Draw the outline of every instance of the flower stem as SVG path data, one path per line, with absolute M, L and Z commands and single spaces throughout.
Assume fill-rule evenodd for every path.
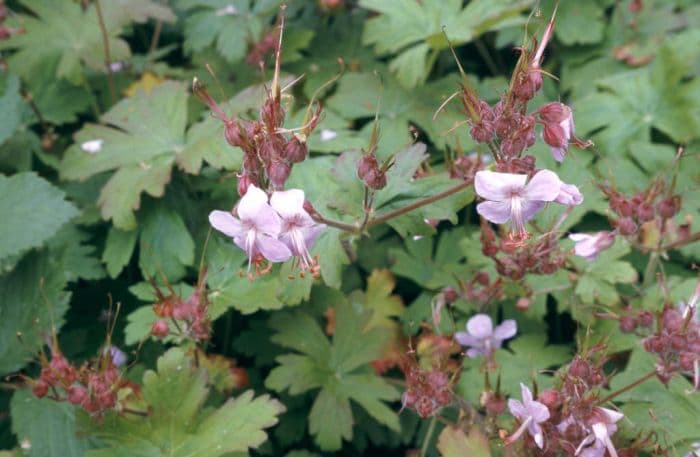
M 598 402 L 601 404 L 603 404 L 611 400 L 619 395 L 632 389 L 637 386 L 656 375 L 656 368 L 640 378 L 633 382 L 611 393 Z
M 95 0 L 94 2 L 97 14 L 99 25 L 101 31 L 105 58 L 105 67 L 106 67 L 110 96 L 112 104 L 116 103 L 117 96 L 111 69 L 111 58 L 109 44 L 109 39 L 100 4 L 100 0 Z
M 366 224 L 367 229 L 385 222 L 391 219 L 445 198 L 450 196 L 472 185 L 473 181 L 469 180 L 468 181 L 464 181 L 457 185 L 435 195 L 413 203 L 401 208 L 394 210 L 372 219 Z
M 436 423 L 436 418 L 434 415 L 431 419 L 428 429 L 424 438 L 423 443 L 421 448 L 420 457 L 425 457 L 427 454 L 428 448 L 433 435 Z
M 660 250 L 663 251 L 680 247 L 687 245 L 696 241 L 700 241 L 700 231 L 689 236 L 689 237 L 677 240 L 661 247 Z
M 473 181 L 464 181 L 442 192 L 410 204 L 406 206 L 386 213 L 380 216 L 373 218 L 361 225 L 349 224 L 328 219 L 317 213 L 312 215 L 313 219 L 317 222 L 355 234 L 360 234 L 366 229 L 370 228 L 385 222 L 391 219 L 450 196 L 472 185 Z

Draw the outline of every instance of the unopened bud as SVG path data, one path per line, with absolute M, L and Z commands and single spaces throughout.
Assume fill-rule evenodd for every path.
M 152 325 L 151 330 L 152 335 L 158 338 L 162 338 L 166 337 L 169 333 L 169 326 L 167 322 L 159 319 L 155 321 Z
M 85 387 L 78 385 L 74 386 L 71 386 L 68 390 L 67 398 L 69 402 L 75 405 L 79 405 L 83 403 L 83 401 L 87 398 L 88 394 L 87 390 Z
M 625 217 L 617 221 L 617 227 L 621 235 L 625 236 L 629 236 L 633 235 L 637 233 L 638 227 L 636 223 L 629 217 Z
M 373 154 L 364 154 L 359 160 L 357 166 L 357 175 L 361 180 L 365 180 L 365 177 L 371 172 L 379 168 L 376 158 Z
M 278 189 L 282 189 L 285 183 L 291 172 L 291 165 L 283 160 L 273 160 L 267 170 L 269 179 L 274 188 Z
M 443 293 L 445 300 L 446 303 L 450 304 L 456 301 L 459 297 L 459 295 L 457 291 L 452 287 L 448 287 L 443 288 Z
M 587 379 L 590 375 L 590 368 L 588 363 L 580 358 L 575 358 L 572 362 L 569 367 L 569 373 L 574 376 L 583 379 Z
M 250 185 L 254 184 L 253 178 L 249 173 L 244 173 L 238 177 L 237 190 L 241 197 L 245 195 Z
M 236 120 L 225 123 L 224 135 L 226 140 L 231 146 L 239 147 L 243 147 L 245 143 L 244 142 L 240 127 Z
M 662 199 L 656 206 L 656 209 L 660 216 L 666 219 L 673 217 L 680 209 L 680 198 L 676 196 Z
M 564 104 L 559 102 L 551 102 L 541 107 L 538 111 L 538 113 L 542 121 L 546 123 L 554 123 L 558 124 L 568 119 L 571 115 L 571 108 Z
M 565 148 L 568 144 L 568 138 L 566 133 L 564 129 L 560 124 L 556 123 L 545 123 L 542 137 L 546 144 L 552 147 L 557 148 Z
M 301 142 L 298 138 L 294 137 L 289 141 L 285 145 L 283 154 L 285 159 L 287 159 L 291 164 L 302 162 L 306 158 L 308 151 L 306 144 Z
M 649 221 L 654 219 L 654 208 L 650 203 L 644 202 L 637 206 L 636 214 L 639 221 L 644 222 Z
M 542 86 L 543 79 L 539 69 L 531 68 L 524 74 L 520 75 L 513 89 L 514 96 L 522 101 L 526 102 L 532 99 Z
M 560 395 L 558 391 L 553 389 L 549 389 L 540 393 L 539 398 L 538 396 L 538 401 L 542 403 L 550 409 L 553 409 L 558 407 L 560 403 Z
M 629 333 L 633 332 L 636 328 L 637 324 L 636 320 L 630 316 L 622 316 L 619 321 L 619 326 L 620 330 L 624 333 Z
M 378 169 L 374 169 L 369 171 L 365 176 L 363 180 L 366 186 L 372 189 L 378 190 L 384 188 L 387 183 L 386 174 Z
M 528 298 L 526 297 L 522 297 L 517 300 L 516 305 L 516 309 L 523 312 L 528 310 L 532 301 Z
M 34 383 L 32 387 L 32 393 L 35 397 L 40 398 L 42 398 L 47 395 L 49 387 L 47 383 L 42 380 L 41 380 L 34 382 Z

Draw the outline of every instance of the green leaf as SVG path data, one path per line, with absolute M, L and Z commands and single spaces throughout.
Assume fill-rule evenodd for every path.
M 577 44 L 590 44 L 597 43 L 603 40 L 605 28 L 604 11 L 594 0 L 587 2 L 561 2 L 557 14 L 555 32 L 557 38 L 564 44 L 569 46 Z
M 63 317 L 68 307 L 69 294 L 62 291 L 67 281 L 60 264 L 53 261 L 47 253 L 29 253 L 17 264 L 13 271 L 0 276 L 0 295 L 2 302 L 0 309 L 0 375 L 15 371 L 23 367 L 38 351 L 44 343 L 43 336 L 59 330 L 63 322 Z M 21 336 L 21 344 L 17 339 Z
M 389 2 L 378 0 L 360 0 L 361 7 L 380 13 L 365 22 L 363 43 L 374 45 L 377 53 L 381 55 L 403 51 L 400 55 L 391 61 L 390 68 L 397 72 L 397 78 L 406 87 L 414 87 L 425 80 L 431 69 L 434 58 L 426 59 L 428 53 L 447 48 L 447 44 L 441 34 L 443 27 L 455 45 L 469 42 L 486 32 L 521 22 L 518 14 L 533 2 L 527 1 L 499 0 L 473 0 L 463 9 L 461 0 L 445 0 L 437 2 L 418 2 L 411 0 L 397 0 Z
M 60 79 L 65 79 L 78 86 L 84 79 L 82 65 L 106 73 L 103 38 L 98 21 L 94 4 L 88 4 L 84 10 L 79 4 L 70 1 L 36 0 L 23 0 L 22 4 L 35 14 L 35 16 L 22 14 L 12 18 L 12 26 L 24 28 L 25 33 L 11 35 L 9 39 L 0 42 L 0 49 L 16 49 L 15 53 L 9 58 L 10 66 L 20 72 L 21 76 L 26 77 L 36 73 L 42 66 L 44 62 L 51 62 L 53 67 L 50 74 Z M 130 53 L 128 44 L 117 36 L 125 22 L 117 20 L 108 20 L 115 15 L 111 11 L 118 11 L 120 5 L 111 5 L 121 2 L 104 2 L 105 28 L 112 61 L 120 61 L 128 58 Z M 128 14 L 120 13 L 121 18 L 129 20 Z
M 7 177 L 0 174 L 0 193 L 3 197 L 0 203 L 0 212 L 6 220 L 0 226 L 0 259 L 13 255 L 19 254 L 31 248 L 39 247 L 58 231 L 58 229 L 78 214 L 76 207 L 64 199 L 65 194 L 47 181 L 32 172 L 26 172 Z
M 700 432 L 697 427 L 697 419 L 700 415 L 700 397 L 691 393 L 692 385 L 679 375 L 672 379 L 667 387 L 662 385 L 655 376 L 615 398 L 623 403 L 621 409 L 632 423 L 628 430 L 624 430 L 626 435 L 630 437 L 637 436 L 640 431 L 653 432 L 659 436 L 659 440 L 677 447 L 680 455 L 690 450 L 688 444 L 700 440 Z M 615 391 L 637 380 L 655 368 L 655 360 L 654 356 L 639 348 L 633 351 L 625 370 L 611 380 L 611 389 Z
M 110 415 L 102 425 L 91 425 L 109 447 L 89 451 L 86 455 L 92 457 L 116 455 L 170 456 L 177 457 L 193 456 L 216 457 L 257 447 L 265 441 L 267 436 L 264 430 L 277 423 L 277 416 L 284 411 L 284 406 L 266 395 L 254 399 L 252 390 L 232 398 L 216 409 L 202 407 L 209 394 L 206 369 L 194 367 L 192 359 L 179 348 L 172 348 L 157 360 L 157 371 L 146 371 L 143 380 L 143 399 L 149 406 L 149 415 L 142 417 Z
M 29 389 L 23 389 L 15 391 L 10 404 L 10 409 L 12 420 L 12 429 L 18 440 L 22 441 L 26 440 L 31 446 L 26 455 L 33 457 L 82 457 L 89 447 L 88 439 L 80 435 L 75 422 L 75 407 L 66 401 L 60 402 L 46 398 L 40 399 L 35 398 Z
M 265 383 L 267 387 L 280 391 L 288 390 L 293 396 L 321 387 L 309 414 L 309 430 L 315 437 L 316 443 L 324 450 L 339 450 L 343 440 L 351 440 L 354 421 L 350 401 L 356 402 L 374 419 L 396 431 L 399 427 L 398 419 L 394 411 L 384 403 L 399 398 L 395 388 L 382 379 L 367 370 L 367 363 L 380 357 L 387 338 L 386 330 L 367 329 L 370 315 L 367 311 L 358 312 L 352 304 L 343 303 L 336 306 L 336 324 L 331 345 L 313 316 L 300 312 L 279 314 L 270 319 L 270 326 L 277 331 L 272 338 L 275 343 L 299 352 L 279 356 L 275 359 L 279 365 L 272 370 Z
M 614 246 L 600 255 L 595 261 L 589 262 L 579 258 L 572 260 L 580 266 L 583 273 L 579 278 L 574 292 L 582 299 L 585 304 L 592 304 L 596 302 L 607 305 L 615 304 L 620 301 L 615 285 L 635 282 L 639 277 L 633 266 L 627 262 L 616 259 L 628 253 L 630 249 L 626 242 L 618 240 Z
M 138 234 L 138 230 L 124 231 L 112 226 L 108 233 L 104 251 L 102 256 L 102 260 L 105 264 L 108 274 L 113 278 L 117 277 L 119 274 L 128 263 L 133 253 L 135 247 Z
M 0 79 L 0 90 L 2 93 L 0 96 L 0 144 L 4 143 L 20 125 L 24 106 L 20 92 L 20 82 L 18 77 L 12 74 L 5 74 Z
M 140 233 L 139 255 L 139 264 L 145 276 L 158 277 L 162 274 L 172 282 L 177 281 L 185 275 L 186 267 L 194 265 L 194 242 L 181 216 L 175 211 L 162 205 L 155 205 L 145 212 Z
M 184 48 L 186 53 L 190 54 L 202 50 L 211 45 L 215 45 L 218 52 L 230 63 L 237 62 L 245 56 L 248 42 L 257 42 L 262 36 L 262 31 L 276 11 L 274 2 L 253 2 L 251 7 L 250 0 L 215 0 L 206 2 L 195 0 L 181 0 L 177 6 L 187 11 L 187 18 L 185 22 L 185 35 Z
M 171 165 L 184 146 L 188 96 L 181 83 L 167 82 L 157 86 L 149 95 L 138 91 L 135 96 L 124 99 L 102 116 L 102 121 L 111 126 L 88 124 L 75 134 L 76 143 L 68 149 L 60 166 L 61 176 L 66 179 L 81 180 L 104 171 L 117 169 L 102 190 L 99 201 L 104 219 L 113 219 L 114 225 L 123 230 L 131 230 L 137 225 L 132 211 L 140 207 L 140 195 L 144 191 L 155 197 L 163 195 L 165 185 L 170 179 Z M 84 146 L 87 141 L 96 145 L 96 150 L 92 151 Z

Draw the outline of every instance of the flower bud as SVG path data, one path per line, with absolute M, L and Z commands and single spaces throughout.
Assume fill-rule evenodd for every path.
M 276 160 L 273 159 L 270 164 L 267 171 L 269 179 L 274 188 L 278 189 L 282 189 L 291 172 L 291 165 L 282 159 Z
M 633 317 L 629 316 L 622 316 L 619 321 L 619 326 L 620 330 L 624 333 L 632 333 L 636 329 L 637 323 Z
M 445 300 L 446 303 L 450 304 L 456 301 L 459 297 L 459 295 L 457 291 L 452 287 L 448 287 L 443 288 L 443 293 Z
M 552 147 L 557 148 L 565 148 L 568 144 L 568 137 L 564 129 L 560 124 L 556 123 L 545 123 L 542 137 L 545 143 Z
M 158 338 L 162 338 L 166 337 L 169 333 L 169 326 L 167 322 L 160 319 L 155 321 L 152 325 L 151 330 L 152 335 Z
M 32 393 L 35 397 L 40 398 L 42 398 L 47 395 L 49 387 L 47 383 L 46 382 L 42 380 L 37 380 L 39 381 L 34 382 L 32 386 Z
M 285 114 L 278 100 L 272 97 L 271 97 L 266 100 L 261 109 L 260 118 L 268 128 L 268 130 L 273 131 L 284 123 Z
M 513 88 L 513 93 L 517 99 L 526 102 L 532 99 L 542 86 L 543 79 L 539 69 L 533 68 L 529 68 L 526 73 L 520 75 Z
M 541 120 L 546 123 L 552 123 L 559 124 L 571 117 L 571 109 L 565 104 L 558 102 L 551 102 L 541 107 L 538 111 Z
M 638 325 L 642 326 L 643 327 L 649 327 L 653 324 L 654 316 L 651 312 L 647 311 L 643 311 L 639 314 L 638 319 Z
M 249 174 L 244 172 L 243 174 L 238 177 L 237 189 L 238 193 L 241 197 L 245 195 L 250 185 L 254 184 L 253 177 Z
M 677 196 L 662 199 L 656 206 L 656 210 L 660 216 L 666 219 L 673 217 L 680 209 L 680 198 Z
M 245 143 L 244 142 L 240 127 L 236 120 L 225 123 L 224 135 L 226 140 L 231 146 L 239 147 L 243 147 Z
M 294 137 L 289 141 L 285 145 L 283 155 L 291 164 L 302 162 L 306 158 L 308 151 L 306 144 L 301 142 L 298 138 Z
M 572 362 L 569 367 L 569 373 L 574 376 L 583 379 L 587 379 L 590 375 L 590 368 L 588 363 L 580 358 L 575 358 Z
M 378 163 L 375 156 L 372 154 L 364 154 L 359 160 L 357 166 L 357 175 L 361 180 L 365 180 L 365 177 L 371 172 L 378 169 Z
M 517 310 L 524 312 L 528 310 L 532 301 L 528 298 L 526 297 L 522 297 L 517 300 L 516 305 L 515 304 Z
M 88 397 L 88 393 L 84 386 L 77 385 L 75 386 L 71 386 L 68 390 L 67 398 L 69 402 L 75 405 L 79 405 L 83 403 L 84 400 Z
M 383 188 L 387 185 L 386 175 L 378 169 L 371 169 L 365 176 L 363 180 L 366 186 L 372 189 L 378 190 Z
M 558 391 L 553 389 L 549 389 L 544 391 L 539 395 L 538 400 L 540 402 L 546 406 L 551 410 L 552 410 L 558 407 L 560 403 L 560 395 Z
M 621 235 L 625 236 L 629 236 L 633 235 L 637 233 L 638 227 L 636 223 L 629 217 L 624 217 L 616 222 L 617 227 Z
M 654 219 L 654 207 L 650 203 L 644 202 L 637 206 L 636 213 L 637 219 L 642 222 L 650 221 Z

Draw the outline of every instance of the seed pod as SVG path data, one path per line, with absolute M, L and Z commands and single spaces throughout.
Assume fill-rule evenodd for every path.
M 283 155 L 289 162 L 293 164 L 301 162 L 305 159 L 308 153 L 308 149 L 305 143 L 302 143 L 297 137 L 293 137 L 292 139 L 285 144 Z
M 291 165 L 281 158 L 277 159 L 273 158 L 267 171 L 270 182 L 274 188 L 278 189 L 282 189 L 291 172 Z
M 168 323 L 165 321 L 160 319 L 155 321 L 152 325 L 151 330 L 152 335 L 158 338 L 163 338 L 167 336 L 170 332 Z

